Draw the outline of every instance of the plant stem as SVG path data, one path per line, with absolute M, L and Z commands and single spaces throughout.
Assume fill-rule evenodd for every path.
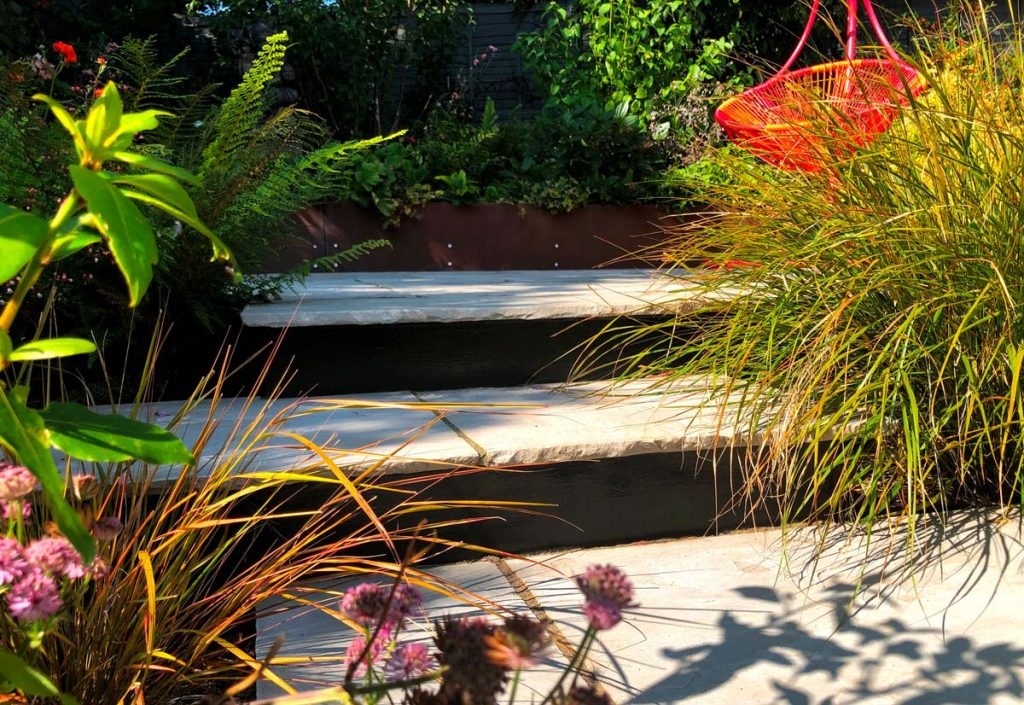
M 38 280 L 43 270 L 49 263 L 52 250 L 52 245 L 55 235 L 68 221 L 79 205 L 77 194 L 73 191 L 64 198 L 49 225 L 49 230 L 46 238 L 22 272 L 21 277 L 13 294 L 0 314 L 0 330 L 9 331 L 16 315 L 28 293 Z
M 509 705 L 514 705 L 515 699 L 516 694 L 520 679 L 521 673 L 521 669 L 517 668 L 515 671 L 510 689 L 508 701 Z
M 597 630 L 593 626 L 589 626 L 578 648 L 568 666 L 562 673 L 556 683 L 549 692 L 540 705 L 545 705 L 553 701 L 554 696 L 560 690 L 562 685 L 570 672 L 577 671 L 588 653 L 596 637 Z

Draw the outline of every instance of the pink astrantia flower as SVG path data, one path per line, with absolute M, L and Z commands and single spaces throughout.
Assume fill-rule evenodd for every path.
M 341 611 L 347 616 L 361 626 L 368 627 L 381 622 L 388 625 L 399 627 L 419 608 L 421 601 L 419 594 L 410 586 L 403 584 L 396 588 L 388 603 L 391 587 L 368 583 L 363 583 L 350 588 L 344 595 L 341 602 Z
M 21 578 L 29 570 L 30 566 L 23 554 L 22 548 L 18 541 L 12 538 L 0 537 L 0 586 L 13 584 Z
M 77 550 L 64 537 L 48 537 L 35 540 L 25 547 L 24 552 L 26 558 L 41 571 L 71 579 L 77 579 L 85 577 L 87 571 Z
M 408 643 L 398 647 L 395 652 L 385 665 L 384 670 L 385 679 L 390 682 L 400 682 L 419 677 L 429 672 L 434 666 L 434 659 L 427 645 L 422 643 Z
M 32 492 L 37 484 L 37 478 L 25 467 L 0 462 L 0 499 L 9 501 L 22 499 Z
M 27 501 L 16 501 L 0 500 L 0 521 L 7 522 L 16 511 L 20 513 L 23 523 L 30 523 L 32 511 L 31 506 Z
M 52 578 L 37 570 L 30 570 L 27 574 L 14 584 L 6 595 L 6 599 L 9 611 L 14 618 L 22 622 L 31 622 L 51 617 L 59 611 L 63 604 L 56 584 Z
M 110 542 L 119 534 L 123 527 L 121 520 L 117 517 L 113 516 L 107 516 L 96 520 L 93 524 L 92 529 L 93 534 L 100 542 Z
M 367 651 L 366 646 L 366 638 L 362 635 L 357 636 L 350 644 L 346 652 L 345 662 L 350 664 L 360 659 L 354 673 L 358 676 L 367 672 L 367 665 L 378 664 L 382 656 L 386 651 L 392 639 L 392 635 L 390 626 L 386 626 L 380 629 Z
M 609 629 L 621 621 L 621 610 L 632 606 L 633 590 L 632 584 L 621 570 L 611 565 L 592 565 L 582 574 L 576 577 L 576 583 L 585 596 L 584 612 L 591 627 L 598 630 Z

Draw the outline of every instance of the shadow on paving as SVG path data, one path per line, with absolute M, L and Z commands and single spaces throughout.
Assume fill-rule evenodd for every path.
M 799 546 L 788 545 L 787 563 L 775 585 L 742 585 L 726 591 L 756 607 L 745 610 L 723 610 L 712 622 L 700 621 L 709 638 L 706 644 L 659 649 L 661 665 L 670 665 L 659 679 L 639 689 L 629 684 L 628 666 L 606 651 L 600 658 L 616 675 L 609 682 L 631 694 L 628 703 L 714 702 L 717 690 L 733 704 L 739 694 L 751 705 L 984 705 L 1024 700 L 1024 641 L 1021 637 L 1020 584 L 1024 546 L 1019 537 L 1019 518 L 1011 535 L 982 512 L 959 515 L 949 523 L 922 521 L 910 543 L 905 528 L 873 538 L 841 532 L 816 533 L 805 529 Z M 694 626 L 692 620 L 667 618 L 681 631 Z M 736 679 L 757 687 L 737 687 Z M 662 624 L 668 615 L 658 610 Z

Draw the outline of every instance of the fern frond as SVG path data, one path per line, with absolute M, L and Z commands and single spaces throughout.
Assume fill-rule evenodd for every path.
M 131 37 L 126 38 L 121 45 L 111 56 L 111 65 L 124 74 L 135 89 L 129 96 L 126 107 L 133 111 L 151 108 L 163 108 L 185 96 L 174 89 L 186 80 L 185 75 L 175 75 L 175 66 L 190 52 L 188 46 L 168 61 L 161 63 L 158 58 L 155 35 L 142 40 Z
M 345 168 L 357 151 L 379 143 L 388 138 L 379 138 L 328 145 L 300 157 L 283 154 L 266 174 L 262 182 L 236 192 L 234 199 L 223 211 L 223 215 L 215 221 L 215 230 L 232 248 L 243 263 L 259 258 L 258 248 L 264 243 L 274 239 L 275 231 L 293 214 L 323 201 L 350 177 L 350 170 Z
M 291 107 L 281 109 L 266 119 L 252 135 L 244 150 L 238 153 L 231 163 L 220 165 L 218 171 L 208 175 L 204 183 L 204 192 L 198 203 L 201 213 L 209 222 L 216 222 L 237 195 L 259 187 L 279 165 L 314 150 L 326 141 L 327 131 L 322 121 L 314 114 Z
M 212 119 L 214 138 L 203 151 L 203 161 L 198 174 L 203 180 L 232 161 L 249 143 L 253 132 L 259 125 L 271 103 L 267 88 L 283 67 L 288 37 L 286 31 L 267 37 L 252 66 Z
M 373 251 L 385 247 L 392 247 L 389 239 L 371 239 L 356 244 L 343 251 L 330 255 L 322 256 L 311 262 L 305 262 L 295 270 L 297 275 L 303 278 L 311 274 L 313 269 L 317 269 L 321 271 L 332 271 L 339 266 L 352 262 Z

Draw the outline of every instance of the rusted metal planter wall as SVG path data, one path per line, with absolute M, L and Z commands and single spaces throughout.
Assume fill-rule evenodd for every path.
M 283 271 L 323 255 L 336 253 L 368 239 L 383 238 L 390 240 L 392 247 L 380 249 L 341 267 L 337 271 L 432 271 L 455 270 L 579 269 L 602 266 L 633 267 L 643 264 L 634 254 L 655 247 L 663 238 L 662 228 L 681 222 L 680 218 L 651 205 L 590 205 L 566 214 L 553 214 L 535 207 L 497 204 L 458 207 L 445 203 L 429 203 L 417 217 L 405 219 L 397 226 L 386 227 L 380 215 L 349 202 L 310 209 L 298 214 L 296 243 L 266 264 L 266 271 Z

